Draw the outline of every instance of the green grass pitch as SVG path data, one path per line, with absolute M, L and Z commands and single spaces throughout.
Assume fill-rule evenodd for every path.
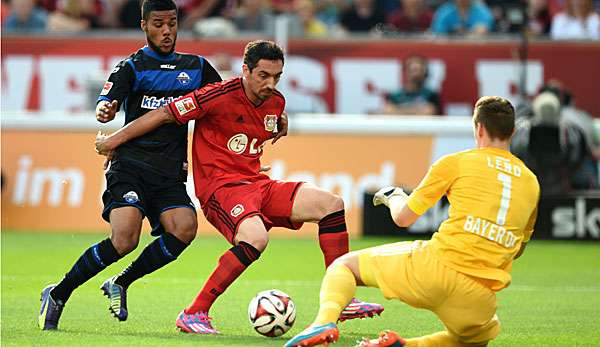
M 76 290 L 64 310 L 58 332 L 43 332 L 37 329 L 40 290 L 46 285 L 59 280 L 85 248 L 105 237 L 99 234 L 83 235 L 1 232 L 1 251 L 1 342 L 3 346 L 57 345 L 86 346 L 282 346 L 286 340 L 309 324 L 316 313 L 320 283 L 323 273 L 322 257 L 316 241 L 309 239 L 273 239 L 261 259 L 242 275 L 216 303 L 211 314 L 222 336 L 199 336 L 180 333 L 175 330 L 174 321 L 179 311 L 192 300 L 228 245 L 221 237 L 199 237 L 179 260 L 133 284 L 129 290 L 128 302 L 130 313 L 128 322 L 118 322 L 109 315 L 106 297 L 102 297 L 99 287 L 104 280 L 126 267 L 148 242 L 150 237 L 143 237 L 137 250 Z M 498 314 L 502 323 L 502 333 L 490 346 L 600 346 L 600 244 L 532 241 L 522 258 L 514 263 L 513 285 L 498 294 Z M 341 338 L 337 346 L 353 346 L 361 336 L 375 336 L 381 329 L 393 329 L 407 337 L 431 333 L 443 328 L 434 315 L 426 311 L 411 308 L 401 302 L 384 300 L 376 289 L 359 288 L 357 297 L 383 303 L 386 309 L 382 316 L 374 319 L 345 322 L 340 325 Z M 276 288 L 288 293 L 297 304 L 297 320 L 292 330 L 282 337 L 274 339 L 262 337 L 253 331 L 247 319 L 247 305 L 256 292 Z M 352 250 L 394 241 L 379 237 L 351 241 Z

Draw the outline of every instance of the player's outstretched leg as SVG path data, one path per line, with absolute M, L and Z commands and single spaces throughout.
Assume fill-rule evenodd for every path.
M 176 322 L 176 327 L 182 332 L 200 334 L 219 334 L 220 332 L 212 326 L 211 322 L 212 318 L 208 316 L 206 312 L 202 311 L 188 314 L 184 310 L 179 313 Z
M 53 330 L 57 329 L 59 320 L 62 313 L 64 307 L 64 303 L 59 300 L 55 300 L 51 297 L 50 292 L 57 285 L 48 285 L 41 293 L 41 307 L 38 322 L 40 329 L 45 330 Z
M 286 343 L 283 347 L 309 347 L 324 344 L 335 343 L 339 337 L 339 331 L 334 322 L 322 325 L 312 325 L 300 333 L 295 336 Z
M 381 331 L 378 338 L 370 340 L 363 338 L 359 343 L 357 347 L 403 347 L 407 345 L 406 340 L 401 337 L 396 333 L 389 330 Z
M 381 305 L 376 303 L 371 303 L 362 301 L 354 297 L 351 301 L 344 309 L 341 313 L 338 319 L 341 323 L 346 320 L 361 318 L 360 319 L 373 317 L 376 315 L 381 315 L 385 308 Z
M 319 240 L 320 246 L 324 255 L 326 267 L 329 267 L 334 260 L 348 253 L 348 235 L 346 230 L 345 215 L 344 209 L 327 215 L 319 221 Z M 381 314 L 384 310 L 383 306 L 379 304 L 365 302 L 353 297 L 350 302 L 341 313 L 338 319 L 341 322 L 352 319 L 373 317 Z
M 120 321 L 124 321 L 128 318 L 127 303 L 127 298 L 126 289 L 120 285 L 115 283 L 117 276 L 113 276 L 104 282 L 100 288 L 105 296 L 109 299 L 109 310 L 113 316 L 117 318 Z

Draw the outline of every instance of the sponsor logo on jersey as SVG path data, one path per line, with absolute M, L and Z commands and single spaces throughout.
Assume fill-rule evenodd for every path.
M 269 132 L 277 132 L 277 115 L 266 115 L 264 119 L 265 130 Z
M 113 84 L 113 82 L 108 82 L 107 80 L 104 85 L 100 94 L 100 95 L 104 95 L 103 96 L 108 94 L 112 88 Z
M 170 103 L 174 100 L 175 100 L 175 97 L 164 97 L 158 98 L 154 96 L 150 96 L 144 95 L 144 96 L 141 103 L 141 107 L 147 109 L 156 109 L 166 105 Z
M 137 193 L 133 191 L 130 191 L 123 195 L 123 197 L 127 203 L 135 203 L 139 201 L 139 199 Z
M 231 137 L 227 143 L 228 149 L 237 154 L 240 154 L 244 152 L 246 148 L 248 143 L 248 139 L 247 135 L 243 134 L 242 132 Z
M 196 107 L 193 101 L 192 97 L 187 97 L 180 100 L 175 101 L 175 105 L 180 115 L 183 115 L 195 109 L 196 109 Z
M 236 204 L 232 209 L 230 213 L 233 217 L 237 217 L 242 214 L 245 210 L 242 204 Z
M 183 85 L 187 85 L 190 81 L 190 77 L 189 76 L 186 72 L 182 71 L 177 77 L 176 79 Z
M 176 65 L 164 64 L 163 64 L 159 66 L 161 67 L 159 68 L 164 69 L 168 69 L 172 70 L 176 68 Z

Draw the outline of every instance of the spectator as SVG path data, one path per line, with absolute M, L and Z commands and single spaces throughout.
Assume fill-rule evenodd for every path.
M 534 116 L 530 119 L 521 119 L 517 124 L 510 150 L 525 163 L 536 175 L 539 181 L 542 196 L 567 194 L 573 190 L 572 178 L 582 164 L 586 151 L 584 138 L 582 132 L 577 128 L 562 121 L 560 100 L 553 92 L 542 92 L 534 100 L 532 106 Z
M 77 32 L 100 27 L 99 18 L 102 12 L 102 8 L 101 5 L 93 0 L 66 0 L 57 2 L 57 9 L 49 15 L 47 27 L 51 31 L 62 31 Z
M 348 0 L 323 0 L 315 2 L 316 10 L 316 16 L 324 23 L 330 28 L 334 28 L 338 24 L 341 13 L 349 7 L 349 3 Z
M 294 4 L 296 15 L 302 29 L 302 36 L 310 38 L 315 38 L 326 37 L 328 33 L 328 28 L 322 21 L 317 18 L 315 13 L 316 9 L 315 5 L 313 0 L 296 0 Z
M 45 30 L 47 21 L 47 15 L 45 11 L 37 7 L 34 0 L 12 0 L 11 2 L 10 13 L 3 25 L 3 29 L 7 32 L 39 32 Z
M 238 30 L 243 31 L 254 31 L 269 34 L 273 29 L 273 17 L 269 8 L 265 4 L 263 0 L 242 0 L 240 7 L 236 10 L 232 20 Z
M 431 25 L 433 15 L 432 11 L 428 8 L 423 0 L 402 0 L 402 8 L 398 9 L 390 14 L 387 18 L 386 22 L 391 30 L 403 32 L 424 32 L 428 30 Z
M 547 35 L 550 33 L 550 29 L 552 20 L 552 17 L 548 0 L 529 0 L 528 8 L 529 24 L 529 31 L 533 36 Z
M 6 20 L 10 14 L 11 10 L 11 5 L 9 2 L 9 0 L 1 0 L 0 5 L 0 24 L 3 26 Z
M 377 28 L 377 26 L 385 22 L 385 17 L 383 12 L 378 8 L 375 0 L 355 0 L 351 7 L 345 10 L 342 14 L 340 23 L 342 32 L 361 33 L 374 32 Z
M 123 28 L 134 29 L 139 29 L 141 20 L 142 19 L 141 15 L 140 0 L 126 0 L 121 6 L 117 12 L 117 16 L 119 19 L 119 26 Z
M 522 29 L 526 19 L 526 1 L 522 0 L 487 0 L 486 3 L 491 12 L 494 19 L 494 26 L 493 31 L 501 33 L 513 33 L 520 32 Z
M 586 149 L 582 163 L 579 169 L 575 172 L 571 178 L 571 184 L 574 189 L 599 189 L 599 183 L 598 160 L 600 157 L 600 135 L 595 130 L 593 117 L 586 112 L 575 107 L 571 93 L 564 87 L 561 81 L 555 80 L 550 80 L 546 85 L 542 87 L 541 91 L 548 91 L 554 93 L 560 100 L 562 109 L 561 112 L 562 117 L 561 122 L 564 126 L 577 128 L 583 135 Z
M 410 56 L 405 61 L 403 65 L 404 77 L 404 88 L 398 91 L 387 94 L 384 99 L 384 108 L 383 113 L 397 115 L 437 115 L 441 114 L 441 106 L 439 94 L 425 86 L 428 75 L 428 63 L 427 59 L 421 56 Z
M 222 17 L 229 19 L 233 14 L 237 4 L 237 1 L 233 0 L 185 0 L 181 2 L 180 9 L 184 18 L 180 27 L 189 29 L 194 27 L 195 23 L 204 18 L 217 17 Z
M 594 10 L 592 0 L 566 0 L 566 11 L 557 14 L 553 17 L 551 28 L 551 37 L 558 40 L 567 39 L 600 40 L 600 16 Z
M 473 0 L 454 0 L 446 3 L 438 8 L 434 15 L 431 30 L 437 34 L 462 34 L 485 35 L 493 29 L 494 21 L 492 14 L 486 5 L 481 2 Z
M 269 1 L 273 10 L 275 14 L 288 14 L 293 12 L 294 8 L 294 0 L 271 0 Z

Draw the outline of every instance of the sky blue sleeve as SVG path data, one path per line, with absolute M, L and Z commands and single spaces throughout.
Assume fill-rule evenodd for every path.
M 442 5 L 435 13 L 432 21 L 431 28 L 432 32 L 439 34 L 448 34 L 450 30 L 448 23 L 448 18 L 450 13 L 448 5 Z
M 485 25 L 485 26 L 490 32 L 493 28 L 494 24 L 494 19 L 492 14 L 488 7 L 484 5 L 481 4 L 476 7 L 476 13 L 477 13 L 476 17 L 475 26 L 480 25 Z

